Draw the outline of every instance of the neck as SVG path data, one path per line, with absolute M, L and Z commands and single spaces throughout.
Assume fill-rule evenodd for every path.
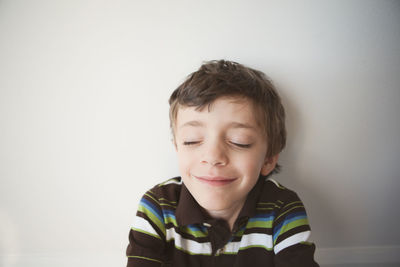
M 212 218 L 225 220 L 228 224 L 231 231 L 232 231 L 233 227 L 234 224 L 243 206 L 245 201 L 244 200 L 239 202 L 238 202 L 226 209 L 220 210 L 206 210 L 206 211 Z

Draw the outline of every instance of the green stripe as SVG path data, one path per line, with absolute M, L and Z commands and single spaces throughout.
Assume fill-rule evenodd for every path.
M 302 202 L 300 201 L 295 201 L 291 202 L 285 205 L 283 208 L 284 209 L 292 205 L 297 204 L 302 204 Z
M 152 236 L 156 238 L 161 239 L 158 235 L 151 233 L 148 232 L 141 229 L 136 228 L 132 227 L 131 229 L 135 231 L 140 232 L 144 234 Z
M 282 216 L 286 214 L 294 209 L 299 208 L 303 208 L 304 210 L 304 206 L 302 205 L 293 207 L 290 209 L 279 215 L 275 220 L 276 221 Z
M 262 208 L 256 207 L 257 210 L 273 210 L 276 208 Z M 279 206 L 278 208 L 280 208 Z
M 126 256 L 129 258 L 136 258 L 143 259 L 156 262 L 158 263 L 162 263 L 163 262 L 155 259 L 154 259 L 146 257 L 138 256 Z
M 148 190 L 147 193 L 151 193 L 154 198 L 156 197 L 156 195 L 152 190 Z
M 234 234 L 237 238 L 238 237 L 244 236 L 243 235 L 245 231 L 245 229 L 242 229 L 238 231 Z
M 276 205 L 276 203 L 274 202 L 258 202 L 257 205 Z
M 279 234 L 278 235 L 277 240 L 279 237 L 279 236 L 290 230 L 300 226 L 307 225 L 308 225 L 308 221 L 306 217 L 305 219 L 302 219 L 296 220 L 287 224 L 282 227 Z
M 247 223 L 246 227 L 247 229 L 252 228 L 272 228 L 273 222 L 273 220 L 269 220 L 271 221 L 252 221 Z
M 156 216 L 150 211 L 146 209 L 143 205 L 139 205 L 138 211 L 139 211 L 147 215 L 152 222 L 156 224 L 160 231 L 165 235 L 166 233 L 165 227 L 164 223 L 163 223 L 159 220 L 157 216 Z
M 272 206 L 277 208 L 281 208 L 281 206 L 280 206 L 275 203 L 270 203 L 272 202 L 266 203 L 259 202 L 258 204 L 257 202 L 257 208 L 261 206 Z
M 159 203 L 154 197 L 147 193 L 145 195 L 152 199 L 158 206 Z
M 164 203 L 160 203 L 160 206 L 168 206 L 174 208 L 176 208 L 176 206 L 170 204 Z
M 186 233 L 191 235 L 196 238 L 205 237 L 207 237 L 207 233 L 205 233 L 200 230 L 194 231 L 189 228 L 190 227 L 181 227 L 181 230 Z
M 249 245 L 251 246 L 242 247 L 238 250 L 244 250 L 252 248 L 263 248 L 268 251 L 272 251 L 273 249 L 274 248 L 269 248 L 265 246 L 257 245 Z
M 207 237 L 207 233 L 202 232 L 201 230 L 195 231 L 192 230 L 188 227 L 184 226 L 180 226 L 181 231 L 194 237 L 197 238 L 203 237 Z M 171 223 L 176 227 L 178 227 L 177 220 L 170 216 L 167 217 L 167 215 L 164 219 L 165 225 L 169 223 Z
M 172 204 L 176 204 L 178 202 L 176 201 L 172 201 L 165 198 L 159 198 L 160 201 L 164 201 Z
M 169 223 L 172 223 L 175 227 L 179 227 L 178 226 L 177 222 L 175 218 L 171 216 L 164 216 L 164 221 L 165 225 Z

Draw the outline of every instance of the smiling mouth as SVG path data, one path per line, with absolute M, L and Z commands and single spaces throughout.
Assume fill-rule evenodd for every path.
M 231 178 L 216 176 L 210 177 L 212 176 L 196 176 L 192 175 L 193 177 L 203 183 L 213 186 L 222 186 L 227 185 L 235 181 L 237 179 L 235 178 Z

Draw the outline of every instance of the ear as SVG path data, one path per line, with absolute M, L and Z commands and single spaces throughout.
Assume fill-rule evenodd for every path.
M 261 173 L 263 176 L 267 176 L 275 167 L 277 163 L 279 156 L 279 154 L 277 154 L 275 155 L 270 157 L 266 157 L 263 165 L 261 169 Z

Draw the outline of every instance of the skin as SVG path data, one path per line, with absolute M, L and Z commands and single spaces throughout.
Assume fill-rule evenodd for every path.
M 209 110 L 207 106 L 201 110 L 195 110 L 195 107 L 179 107 L 174 132 L 174 141 L 179 164 L 180 173 L 184 183 L 190 192 L 199 204 L 211 217 L 226 220 L 232 230 L 233 225 L 246 199 L 247 195 L 257 182 L 260 173 L 265 176 L 273 170 L 277 162 L 279 154 L 272 157 L 267 158 L 267 146 L 265 136 L 256 121 L 252 103 L 246 99 L 223 97 L 215 100 Z

